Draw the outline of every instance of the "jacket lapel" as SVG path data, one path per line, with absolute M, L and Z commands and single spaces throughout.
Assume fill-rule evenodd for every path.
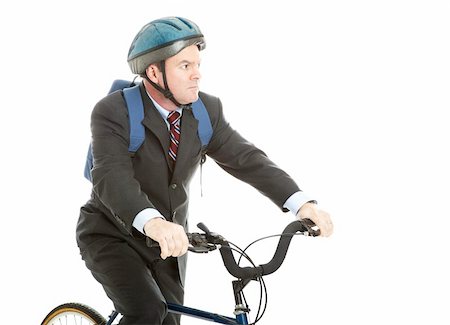
M 163 152 L 168 151 L 169 146 L 170 142 L 169 132 L 166 124 L 161 115 L 156 108 L 150 98 L 146 95 L 143 96 L 144 107 L 145 113 L 143 121 L 143 125 L 153 133 L 158 140 L 162 148 Z M 171 164 L 169 160 L 168 154 L 164 155 L 167 163 L 170 169 L 171 168 Z M 141 89 L 144 93 L 145 95 L 145 89 Z

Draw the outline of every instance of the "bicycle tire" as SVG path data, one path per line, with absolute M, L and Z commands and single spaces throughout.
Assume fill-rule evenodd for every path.
M 52 311 L 51 310 L 40 325 L 61 325 L 59 324 L 68 325 L 77 324 L 100 325 L 106 325 L 106 319 L 102 315 L 92 308 L 86 305 L 79 303 L 65 303 L 56 307 Z

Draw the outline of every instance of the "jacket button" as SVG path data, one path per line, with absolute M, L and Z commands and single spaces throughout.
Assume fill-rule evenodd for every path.
M 174 183 L 173 185 L 172 183 L 170 187 L 174 190 L 177 188 L 177 184 Z

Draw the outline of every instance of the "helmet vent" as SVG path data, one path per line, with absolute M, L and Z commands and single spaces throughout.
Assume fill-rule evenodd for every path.
M 180 17 L 176 17 L 191 29 L 194 27 L 186 20 Z
M 171 26 L 176 29 L 181 31 L 182 29 L 178 26 L 172 22 L 168 20 L 164 19 L 159 19 L 157 20 L 156 20 L 152 23 L 160 23 L 165 24 Z

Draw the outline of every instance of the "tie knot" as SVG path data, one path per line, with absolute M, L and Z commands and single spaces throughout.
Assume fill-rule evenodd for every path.
M 176 111 L 171 111 L 173 112 L 170 112 L 167 118 L 168 122 L 172 125 L 174 125 L 179 121 L 180 117 L 180 113 Z

